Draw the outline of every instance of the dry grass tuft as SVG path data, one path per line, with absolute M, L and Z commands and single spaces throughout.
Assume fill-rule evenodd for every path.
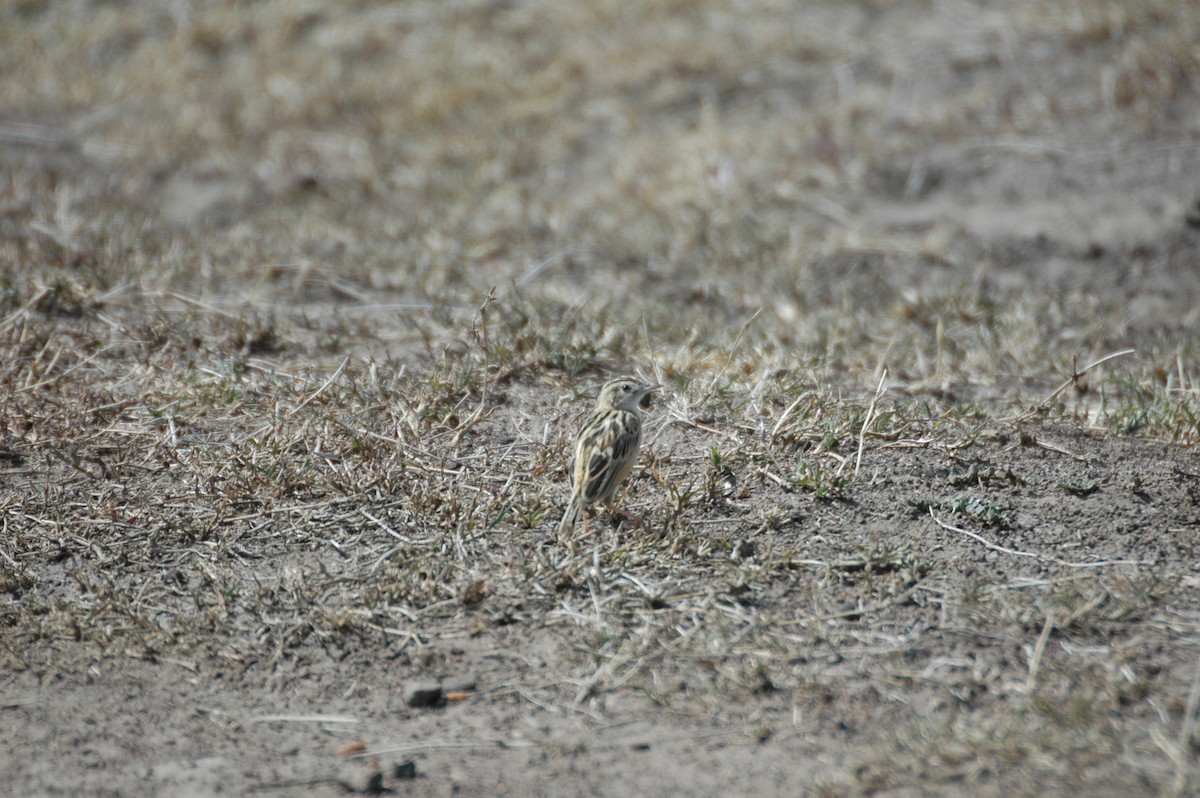
M 819 3 L 361 4 L 6 4 L 0 17 L 0 393 L 0 665 L 19 679 L 82 679 L 145 661 L 258 703 L 293 694 L 353 714 L 375 700 L 373 756 L 424 716 L 388 702 L 396 679 L 478 672 L 481 687 L 439 717 L 464 748 L 483 725 L 544 757 L 537 778 L 567 761 L 602 765 L 609 728 L 637 722 L 683 778 L 728 755 L 766 763 L 749 787 L 770 792 L 771 762 L 820 793 L 1034 794 L 1049 789 L 1189 794 L 1197 789 L 1194 536 L 1200 499 L 1196 239 L 1178 220 L 1194 189 L 1198 12 L 1189 3 L 1084 0 L 1063 5 Z M 642 529 L 601 522 L 588 540 L 557 540 L 567 444 L 600 381 L 616 372 L 639 372 L 667 386 L 648 414 L 644 455 L 622 504 L 647 517 Z M 516 793 L 528 786 L 520 762 L 499 754 L 492 764 Z M 245 727 L 224 720 L 202 731 L 225 740 Z M 46 787 L 24 759 L 17 789 Z M 555 736 L 569 722 L 594 747 Z

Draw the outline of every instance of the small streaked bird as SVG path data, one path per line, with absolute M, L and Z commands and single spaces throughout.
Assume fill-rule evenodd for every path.
M 662 386 L 655 384 L 646 384 L 629 376 L 608 381 L 600 390 L 595 409 L 576 439 L 569 471 L 572 489 L 569 505 L 558 526 L 559 537 L 572 531 L 582 516 L 587 535 L 586 509 L 599 501 L 613 512 L 612 502 L 619 487 L 629 476 L 637 460 L 641 438 L 641 420 L 639 405 L 648 403 L 652 392 Z

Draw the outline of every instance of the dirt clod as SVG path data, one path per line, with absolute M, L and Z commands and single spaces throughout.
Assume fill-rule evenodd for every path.
M 433 707 L 443 702 L 444 697 L 442 683 L 434 681 L 408 682 L 403 689 L 403 698 L 406 705 L 415 708 Z

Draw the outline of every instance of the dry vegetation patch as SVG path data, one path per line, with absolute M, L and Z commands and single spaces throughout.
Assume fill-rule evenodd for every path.
M 1049 794 L 1193 794 L 1200 786 L 1196 755 L 1200 399 L 1197 394 L 1200 235 L 1185 222 L 1197 185 L 1197 12 L 1187 3 L 1080 0 L 1058 5 L 1011 3 L 349 3 L 8 3 L 0 12 L 0 637 L 3 767 L 17 793 L 302 792 L 411 788 L 421 794 Z M 589 538 L 558 540 L 568 444 L 605 376 L 635 371 L 666 386 L 647 414 L 643 456 L 620 502 L 646 519 L 640 528 L 597 520 Z M 415 685 L 433 681 L 435 705 L 417 706 Z

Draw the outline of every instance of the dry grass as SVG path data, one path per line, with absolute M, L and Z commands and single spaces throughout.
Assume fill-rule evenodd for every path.
M 602 729 L 619 696 L 679 719 L 679 727 L 726 726 L 750 746 L 814 755 L 804 783 L 829 795 L 896 790 L 1017 794 L 1085 789 L 1189 795 L 1200 784 L 1195 754 L 1196 446 L 1200 441 L 1194 233 L 1176 232 L 1131 242 L 1088 226 L 1089 246 L 1014 230 L 989 237 L 969 211 L 977 204 L 998 216 L 1043 202 L 1086 209 L 1095 196 L 1195 190 L 1179 159 L 1194 159 L 1197 13 L 1186 4 L 1110 2 L 947 4 L 924 26 L 907 4 L 628 4 L 174 4 L 8 4 L 0 13 L 0 144 L 5 162 L 0 216 L 0 662 L 23 674 L 81 653 L 179 664 L 202 677 L 217 663 L 283 679 L 319 661 L 422 673 L 429 655 L 486 673 L 480 705 L 573 716 Z M 624 502 L 648 517 L 647 527 L 561 542 L 551 533 L 565 498 L 562 452 L 603 375 L 633 369 L 668 385 L 650 416 L 645 455 Z M 479 656 L 462 640 L 547 664 L 542 677 Z

